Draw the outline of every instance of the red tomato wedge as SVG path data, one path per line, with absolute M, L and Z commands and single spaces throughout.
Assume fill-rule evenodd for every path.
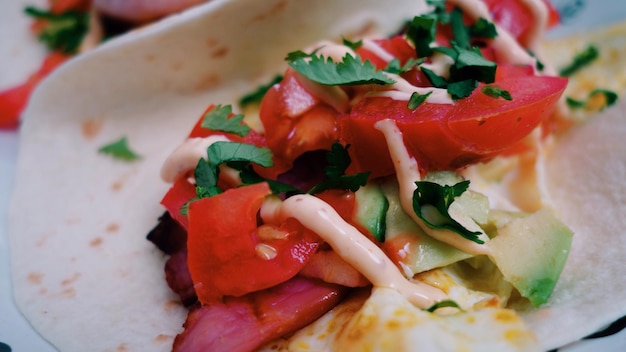
M 275 339 L 289 334 L 309 324 L 339 303 L 348 290 L 339 286 L 299 277 L 296 277 L 275 287 L 240 297 L 227 297 L 223 303 L 217 303 L 210 306 L 202 306 L 191 311 L 184 325 L 186 330 L 175 338 L 173 352 L 220 351 L 252 351 Z
M 188 218 L 186 214 L 181 213 L 181 208 L 190 200 L 196 196 L 196 187 L 184 176 L 178 178 L 168 191 L 161 201 L 161 203 L 167 210 L 172 218 L 178 222 L 183 228 L 188 229 Z
M 567 83 L 567 79 L 558 77 L 536 76 L 524 76 L 524 69 L 508 68 L 512 75 L 495 82 L 497 86 L 510 92 L 513 98 L 511 101 L 489 97 L 481 92 L 482 83 L 469 97 L 457 101 L 453 104 L 438 104 L 424 103 L 414 110 L 409 109 L 406 102 L 383 97 L 374 97 L 366 98 L 353 107 L 352 111 L 339 119 L 341 137 L 344 142 L 351 145 L 349 151 L 352 161 L 348 173 L 372 171 L 372 177 L 386 176 L 394 172 L 385 141 L 380 131 L 375 129 L 374 123 L 382 119 L 393 118 L 403 133 L 405 144 L 411 153 L 417 160 L 422 171 L 437 169 L 456 169 L 471 163 L 488 159 L 521 140 L 551 114 Z
M 513 0 L 484 0 L 489 8 L 494 21 L 500 26 L 510 32 L 516 39 L 523 39 L 525 35 L 534 23 L 533 15 L 529 10 L 529 6 L 525 5 L 523 1 Z M 549 1 L 544 0 L 548 10 L 548 28 L 559 23 L 559 14 Z
M 57 52 L 51 52 L 43 62 L 40 68 L 23 83 L 7 90 L 0 92 L 0 128 L 11 129 L 17 128 L 19 124 L 19 118 L 29 99 L 33 91 L 42 79 L 68 59 L 70 56 Z
M 226 295 L 237 296 L 274 286 L 295 276 L 319 246 L 320 240 L 318 236 L 301 226 L 297 221 L 289 219 L 280 226 L 266 225 L 257 226 L 257 214 L 266 196 L 270 194 L 269 186 L 265 183 L 251 185 L 228 190 L 221 194 L 190 203 L 188 213 L 189 218 L 188 239 L 188 265 L 200 302 L 206 304 L 217 300 Z

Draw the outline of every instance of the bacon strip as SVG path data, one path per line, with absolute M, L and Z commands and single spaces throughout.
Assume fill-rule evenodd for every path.
M 253 293 L 240 297 L 227 297 L 224 302 L 207 306 L 200 306 L 190 312 L 184 325 L 185 331 L 176 337 L 173 348 L 173 352 L 218 351 L 251 351 L 275 339 L 289 334 L 311 323 L 340 302 L 349 289 L 346 288 L 300 277 L 296 277 L 284 283 L 269 289 Z

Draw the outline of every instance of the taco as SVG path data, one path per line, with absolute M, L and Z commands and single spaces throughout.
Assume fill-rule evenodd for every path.
M 423 3 L 405 1 L 393 7 L 370 1 L 356 9 L 348 2 L 327 1 L 314 8 L 295 1 L 276 2 L 273 6 L 250 1 L 215 1 L 111 42 L 60 69 L 38 89 L 26 112 L 21 138 L 17 182 L 10 213 L 11 252 L 16 302 L 35 328 L 61 350 L 170 350 L 177 334 L 177 348 L 196 350 L 188 334 L 208 320 L 201 319 L 204 307 L 238 306 L 246 312 L 248 292 L 265 290 L 259 299 L 270 314 L 285 313 L 285 320 L 299 315 L 322 317 L 310 325 L 257 338 L 241 319 L 228 320 L 233 314 L 218 309 L 207 330 L 225 329 L 240 342 L 249 340 L 256 343 L 245 348 L 296 349 L 333 349 L 372 347 L 383 350 L 412 347 L 419 341 L 432 349 L 462 345 L 478 350 L 539 350 L 561 346 L 594 331 L 624 314 L 619 301 L 623 296 L 619 281 L 608 287 L 598 285 L 623 272 L 619 265 L 624 248 L 619 213 L 626 202 L 616 198 L 619 172 L 595 174 L 607 161 L 616 166 L 625 164 L 618 142 L 624 134 L 623 124 L 615 121 L 616 109 L 558 137 L 553 148 L 543 148 L 529 160 L 537 183 L 526 188 L 537 192 L 524 202 L 493 192 L 493 171 L 522 164 L 527 158 L 504 159 L 495 156 L 508 147 L 474 148 L 440 164 L 441 158 L 422 158 L 415 175 L 425 174 L 424 193 L 460 189 L 468 178 L 473 188 L 454 206 L 436 210 L 453 212 L 466 201 L 474 212 L 444 220 L 444 232 L 450 222 L 484 224 L 473 231 L 456 230 L 475 240 L 459 251 L 431 240 L 434 264 L 421 261 L 404 262 L 405 273 L 392 264 L 389 276 L 400 275 L 406 284 L 433 293 L 403 296 L 394 284 L 369 286 L 375 278 L 354 282 L 355 290 L 295 274 L 267 284 L 267 266 L 248 266 L 260 280 L 240 279 L 241 271 L 218 277 L 244 286 L 206 289 L 211 279 L 195 285 L 191 296 L 202 294 L 205 303 L 190 313 L 164 280 L 163 267 L 180 251 L 165 255 L 143 236 L 153 230 L 163 209 L 159 204 L 172 188 L 157 177 L 163 163 L 196 122 L 197 114 L 228 117 L 240 97 L 285 71 L 284 54 L 303 49 L 292 62 L 307 66 L 316 56 L 319 41 L 330 38 L 346 46 L 358 45 L 359 38 L 381 37 L 399 33 L 406 21 L 432 10 Z M 373 150 L 364 150 L 355 133 L 349 146 L 326 142 L 323 149 L 351 155 L 352 167 L 340 171 L 352 175 L 377 171 L 375 188 L 370 194 L 374 208 L 399 217 L 406 216 L 394 179 L 395 165 L 381 165 Z M 232 191 L 186 204 L 203 186 L 195 183 L 170 216 L 184 222 L 181 205 L 190 217 L 203 205 L 212 209 L 213 223 L 256 224 L 256 214 L 272 183 L 262 182 L 234 189 L 252 191 L 238 196 L 249 201 L 234 203 L 213 203 Z M 330 237 L 320 240 L 319 219 L 306 223 L 295 215 L 298 200 L 309 202 L 308 194 L 273 199 L 284 204 L 266 211 L 268 219 L 278 207 L 299 220 L 276 224 L 267 219 L 269 235 L 290 232 L 307 241 L 300 254 L 339 252 Z M 510 69 L 515 82 L 539 78 L 545 114 L 530 114 L 528 134 L 549 114 L 564 86 L 562 78 L 535 75 L 533 71 Z M 282 155 L 284 169 L 270 173 L 235 160 L 229 164 L 250 176 L 273 179 L 293 168 L 302 153 L 279 141 L 271 152 Z M 135 161 L 121 162 L 96 151 L 113 140 L 128 143 L 139 154 L 127 156 Z M 499 271 L 485 257 L 466 255 L 478 242 L 492 243 L 504 257 L 495 261 Z M 551 271 L 550 280 L 537 284 L 532 276 L 510 279 L 519 272 Z M 535 225 L 556 238 L 547 242 L 517 236 L 521 234 L 531 236 Z M 241 151 L 263 139 L 249 133 L 237 139 Z M 385 133 L 384 144 L 399 140 L 393 125 L 378 125 Z M 272 259 L 278 245 L 254 247 Z M 403 70 L 422 63 L 406 58 L 394 68 Z M 306 165 L 325 160 L 326 153 L 309 155 Z M 191 133 L 210 134 L 224 127 L 211 127 L 207 133 L 199 124 Z M 312 294 L 329 298 L 321 312 Z M 467 161 L 494 159 L 491 163 L 468 167 Z M 286 305 L 278 306 L 266 297 L 286 297 Z M 253 134 L 261 131 L 258 120 L 248 120 Z M 502 93 L 512 81 L 494 79 Z M 581 147 L 580 139 L 594 141 L 595 150 Z M 189 220 L 189 226 L 211 226 L 210 222 Z M 524 143 L 543 139 L 506 136 Z M 302 188 L 302 175 L 287 175 L 301 183 L 287 182 Z M 459 173 L 428 171 L 464 167 Z M 319 206 L 331 213 L 327 206 L 333 199 L 325 198 Z M 548 258 L 551 265 L 527 268 Z M 187 180 L 175 169 L 173 179 L 182 182 Z M 373 244 L 377 226 L 356 232 L 371 232 Z M 398 235 L 422 229 L 397 228 Z M 302 306 L 316 307 L 316 312 L 303 312 Z M 494 187 L 512 188 L 511 183 L 501 182 Z M 421 308 L 437 308 L 443 305 L 434 315 Z M 365 219 L 377 219 L 376 212 L 366 214 Z M 530 254 L 534 260 L 511 258 Z M 602 257 L 600 268 L 589 264 Z M 395 149 L 401 158 L 407 146 Z M 607 240 L 595 240 L 598 230 Z M 495 238 L 488 228 L 499 228 Z M 345 256 L 336 265 L 345 267 Z M 474 282 L 479 273 L 485 282 Z M 248 208 L 230 215 L 234 208 Z M 188 332 L 181 332 L 186 318 Z

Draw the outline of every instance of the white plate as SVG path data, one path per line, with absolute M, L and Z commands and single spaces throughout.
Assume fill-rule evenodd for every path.
M 29 351 L 52 352 L 56 350 L 35 332 L 19 312 L 13 302 L 8 258 L 9 254 L 7 235 L 7 207 L 14 179 L 14 172 L 18 149 L 18 133 L 0 130 L 0 352 L 13 350 L 18 352 Z M 26 2 L 22 0 L 6 0 L 0 6 L 0 60 L 0 89 L 16 83 L 23 79 L 38 66 L 44 52 L 41 46 L 35 42 L 27 31 L 28 21 L 21 13 Z M 605 25 L 626 18 L 626 8 L 621 0 L 586 1 L 582 0 L 553 0 L 558 9 L 568 9 L 563 26 L 549 34 L 553 36 L 559 36 Z M 580 341 L 558 351 L 576 352 L 591 351 L 626 351 L 626 329 L 617 334 L 607 337 Z M 28 4 L 44 4 L 42 0 L 28 1 Z

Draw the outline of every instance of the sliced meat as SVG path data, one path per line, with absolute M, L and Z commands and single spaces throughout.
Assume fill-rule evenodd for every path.
M 226 351 L 230 352 L 243 351 L 251 351 L 276 338 L 287 335 L 309 324 L 338 304 L 349 290 L 344 287 L 300 277 L 296 277 L 288 281 L 272 288 L 239 297 L 226 297 L 224 302 L 207 306 L 201 306 L 191 311 L 184 325 L 186 330 L 175 338 L 173 352 L 202 351 Z

